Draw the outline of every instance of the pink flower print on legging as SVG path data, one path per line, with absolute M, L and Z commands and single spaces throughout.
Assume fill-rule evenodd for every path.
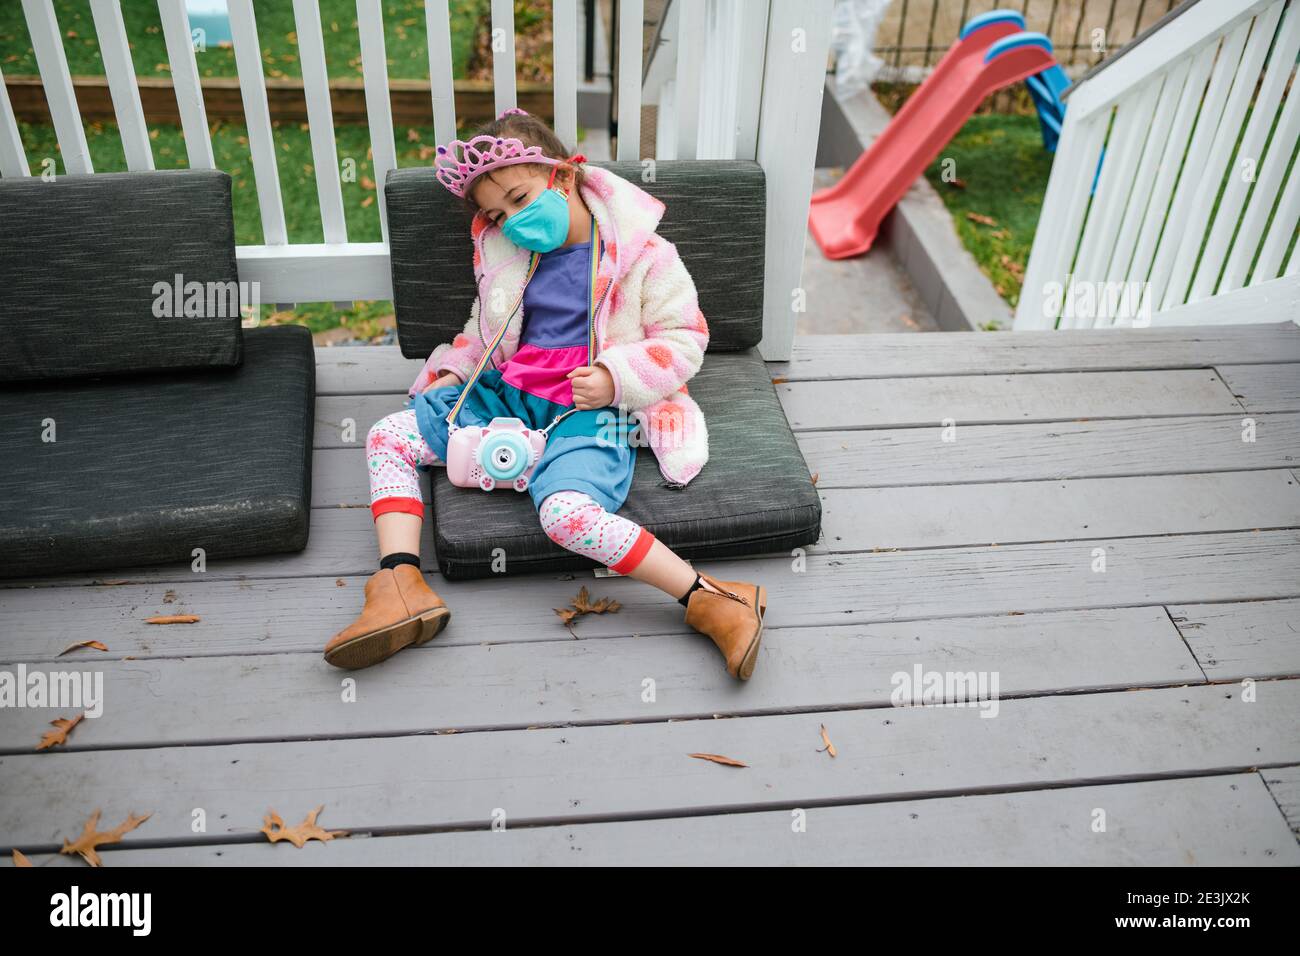
M 372 517 L 392 511 L 399 511 L 423 517 L 424 509 L 416 466 L 437 464 L 442 462 L 419 434 L 414 409 L 406 409 L 389 415 L 374 424 L 367 435 L 366 453 L 369 476 Z

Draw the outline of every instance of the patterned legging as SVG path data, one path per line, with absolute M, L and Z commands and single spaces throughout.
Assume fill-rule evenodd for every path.
M 616 514 L 611 514 L 598 502 L 585 493 L 577 490 L 559 490 L 546 496 L 540 503 L 539 518 L 548 537 L 566 549 L 593 559 L 625 575 L 643 560 L 654 540 L 653 535 L 638 524 Z M 414 410 L 405 409 L 389 415 L 374 424 L 369 431 L 366 444 L 372 516 L 376 519 L 382 514 L 395 511 L 423 516 L 424 508 L 416 466 L 446 465 L 420 436 Z

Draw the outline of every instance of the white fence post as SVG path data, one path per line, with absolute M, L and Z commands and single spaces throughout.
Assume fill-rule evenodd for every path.
M 815 160 L 831 30 L 832 0 L 772 0 L 766 40 L 766 55 L 756 156 L 766 176 L 766 251 L 763 338 L 758 347 L 765 361 L 787 360 L 791 357 L 797 317 L 796 304 L 804 299 L 800 289 Z
M 700 113 L 698 122 L 699 140 L 697 144 L 697 159 L 736 159 L 737 127 L 741 57 L 739 46 L 742 36 L 740 28 L 742 16 L 738 0 L 708 0 L 705 10 L 705 24 L 703 54 L 700 71 Z
M 357 0 L 357 12 L 373 170 L 379 196 L 382 239 L 388 241 L 388 225 L 383 190 L 388 172 L 397 166 L 388 79 L 382 13 L 380 0 Z
M 147 125 L 144 118 L 134 66 L 120 6 L 118 0 L 91 0 L 91 9 L 100 51 L 104 65 L 128 167 L 132 171 L 154 169 L 154 163 Z
M 620 160 L 635 161 L 640 159 L 640 131 L 642 104 L 641 89 L 642 59 L 642 42 L 644 11 L 643 0 L 621 0 L 619 7 L 619 61 L 617 87 L 618 110 L 617 115 L 618 131 L 616 159 Z
M 431 96 L 436 140 L 444 145 L 456 137 L 456 118 L 448 0 L 426 0 L 426 19 L 431 81 Z
M 347 243 L 347 232 L 342 200 L 341 182 L 320 13 L 316 0 L 295 0 L 293 5 L 313 158 L 313 171 L 316 182 L 325 243 Z
M 737 159 L 757 159 L 758 128 L 761 110 L 768 20 L 770 0 L 745 0 L 740 9 L 740 25 L 739 30 L 740 62 L 738 68 L 739 93 L 736 106 L 736 137 L 735 154 Z
M 214 169 L 215 164 L 200 81 L 195 59 L 190 24 L 183 0 L 157 0 L 174 89 L 180 114 L 189 167 L 195 169 Z
M 17 124 L 7 92 L 2 71 L 0 71 L 0 176 L 10 177 L 30 176 L 30 171 Z
M 516 68 L 514 35 L 513 0 L 491 0 L 491 39 L 495 108 L 497 115 L 505 109 L 517 106 Z
M 577 140 L 578 40 L 578 23 L 577 0 L 553 0 L 553 90 L 554 130 L 561 141 L 572 148 L 576 148 Z
M 288 242 L 274 141 L 262 64 L 261 54 L 252 0 L 227 0 L 242 99 L 259 203 L 265 243 L 269 245 L 283 245 Z
M 677 16 L 677 56 L 673 103 L 676 125 L 674 159 L 697 159 L 700 107 L 703 93 L 700 80 L 701 62 L 703 55 L 704 3 L 674 3 L 672 15 Z
M 58 25 L 51 0 L 21 0 L 65 168 L 68 173 L 77 174 L 94 173 Z

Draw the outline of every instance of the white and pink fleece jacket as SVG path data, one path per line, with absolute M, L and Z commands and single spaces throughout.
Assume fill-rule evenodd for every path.
M 600 167 L 586 166 L 587 182 L 579 192 L 598 222 L 605 249 L 597 270 L 597 302 L 612 282 L 597 318 L 597 363 L 609 369 L 616 387 L 614 405 L 641 422 L 645 442 L 653 451 L 666 480 L 684 486 L 698 474 L 708 459 L 708 434 L 702 411 L 689 395 L 686 384 L 700 368 L 710 338 L 707 323 L 699 307 L 695 285 L 673 244 L 655 233 L 666 205 L 632 182 Z M 449 370 L 467 380 L 525 285 L 530 252 L 509 240 L 480 210 L 472 220 L 473 264 L 480 295 L 461 334 L 434 349 L 408 393 L 413 398 L 439 376 Z M 494 357 L 498 365 L 518 351 L 524 309 L 522 302 Z M 480 301 L 486 312 L 480 327 Z

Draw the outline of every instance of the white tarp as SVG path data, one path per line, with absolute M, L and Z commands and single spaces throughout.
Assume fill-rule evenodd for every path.
M 877 31 L 891 0 L 835 0 L 831 48 L 835 53 L 835 91 L 838 98 L 849 98 L 867 88 L 884 64 L 872 51 Z

